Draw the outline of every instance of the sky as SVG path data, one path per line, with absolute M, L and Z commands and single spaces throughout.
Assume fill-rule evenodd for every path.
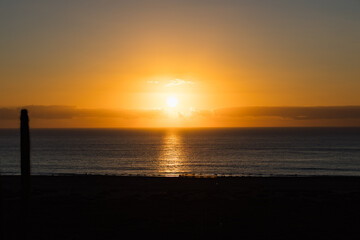
M 14 1 L 0 0 L 0 127 L 18 127 L 18 109 L 28 108 L 32 126 L 37 127 L 238 127 L 259 126 L 360 126 L 359 108 L 360 104 L 360 2 L 356 0 L 253 1 L 217 0 L 87 1 Z M 176 98 L 177 105 L 173 108 L 167 104 L 169 98 Z

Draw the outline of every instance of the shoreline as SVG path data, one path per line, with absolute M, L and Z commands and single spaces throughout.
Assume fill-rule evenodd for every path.
M 30 235 L 35 239 L 118 239 L 126 236 L 167 238 L 167 237 L 195 239 L 202 238 L 230 238 L 234 235 L 246 239 L 302 239 L 306 238 L 329 239 L 356 239 L 359 235 L 360 213 L 360 177 L 228 177 L 206 178 L 182 177 L 173 178 L 165 177 L 138 177 L 130 176 L 78 175 L 76 176 L 31 176 L 32 194 L 30 200 Z M 19 233 L 18 229 L 21 186 L 20 176 L 1 176 L 3 212 L 2 223 L 5 239 L 17 239 Z

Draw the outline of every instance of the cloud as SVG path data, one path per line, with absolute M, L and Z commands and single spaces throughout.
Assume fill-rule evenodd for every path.
M 278 117 L 287 119 L 300 120 L 331 119 L 360 119 L 360 106 L 330 106 L 328 107 L 249 107 L 227 108 L 220 108 L 212 110 L 192 110 L 191 114 L 206 117 L 225 117 L 230 118 L 253 117 Z M 83 118 L 122 118 L 126 119 L 145 118 L 152 118 L 164 116 L 164 112 L 160 109 L 140 110 L 142 109 L 121 109 L 117 110 L 111 109 L 84 109 L 73 106 L 51 106 L 31 105 L 22 107 L 28 109 L 30 116 L 37 119 L 60 119 Z M 0 120 L 6 120 L 17 119 L 20 113 L 21 107 L 13 107 L 11 108 L 0 108 Z
M 168 84 L 165 85 L 168 87 L 183 85 L 192 85 L 195 83 L 191 81 L 188 81 L 180 79 L 173 79 L 175 80 L 171 80 Z
M 0 120 L 10 120 L 19 118 L 21 109 L 25 108 L 29 111 L 29 116 L 33 119 L 62 119 L 85 118 L 122 118 L 127 119 L 148 118 L 150 119 L 155 117 L 162 116 L 163 112 L 160 110 L 131 110 L 123 109 L 119 110 L 105 109 L 85 109 L 77 108 L 73 106 L 44 106 L 33 105 L 29 106 L 9 108 L 0 108 Z
M 360 126 L 360 106 L 331 106 L 327 107 L 254 107 L 220 108 L 211 110 L 201 109 L 192 109 L 188 112 L 177 113 L 178 119 L 175 121 L 181 126 L 190 127 L 194 126 L 207 127 L 218 127 L 257 126 L 257 127 L 266 126 Z M 169 116 L 166 111 L 159 109 L 89 109 L 79 108 L 72 106 L 46 106 L 32 105 L 30 106 L 24 106 L 29 112 L 29 116 L 33 127 L 120 127 L 170 127 L 174 125 L 174 121 L 169 120 Z M 5 107 L 0 109 L 0 128 L 9 127 L 17 127 L 19 123 L 20 111 L 21 107 Z
M 229 117 L 233 118 L 246 117 L 278 117 L 287 119 L 300 120 L 313 120 L 320 119 L 318 120 L 327 119 L 360 119 L 360 106 L 330 106 L 326 107 L 250 107 L 230 108 L 214 109 L 214 115 L 220 117 Z
M 159 84 L 159 81 L 156 81 L 150 80 L 146 82 L 149 84 L 156 84 L 154 85 Z
M 201 110 L 195 109 L 191 108 L 193 109 L 190 109 L 190 112 L 192 116 L 197 116 L 209 118 L 209 117 L 213 117 L 213 112 L 212 110 L 208 110 L 202 109 Z

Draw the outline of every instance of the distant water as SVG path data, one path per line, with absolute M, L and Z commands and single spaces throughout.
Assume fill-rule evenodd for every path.
M 81 174 L 165 176 L 178 176 L 184 174 L 196 175 L 245 176 L 291 176 L 295 175 L 306 176 L 328 175 L 351 176 L 360 176 L 360 128 L 235 128 L 230 129 L 163 129 L 149 130 L 103 129 L 31 129 L 32 165 L 32 173 L 38 175 Z M 19 131 L 14 129 L 1 129 L 0 134 L 0 165 L 2 174 L 20 174 L 20 166 Z

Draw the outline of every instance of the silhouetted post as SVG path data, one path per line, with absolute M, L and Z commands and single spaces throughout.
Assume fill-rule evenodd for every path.
M 29 121 L 28 114 L 26 109 L 22 109 L 21 112 L 21 118 L 20 116 L 21 124 L 20 128 L 21 134 L 21 175 L 23 187 L 27 190 L 29 190 L 30 184 L 30 144 L 29 125 Z
M 27 238 L 29 230 L 29 211 L 30 189 L 30 145 L 29 122 L 28 113 L 26 109 L 21 110 L 20 122 L 21 152 L 21 172 L 22 194 L 22 223 L 23 225 L 22 234 L 21 234 L 23 238 Z

